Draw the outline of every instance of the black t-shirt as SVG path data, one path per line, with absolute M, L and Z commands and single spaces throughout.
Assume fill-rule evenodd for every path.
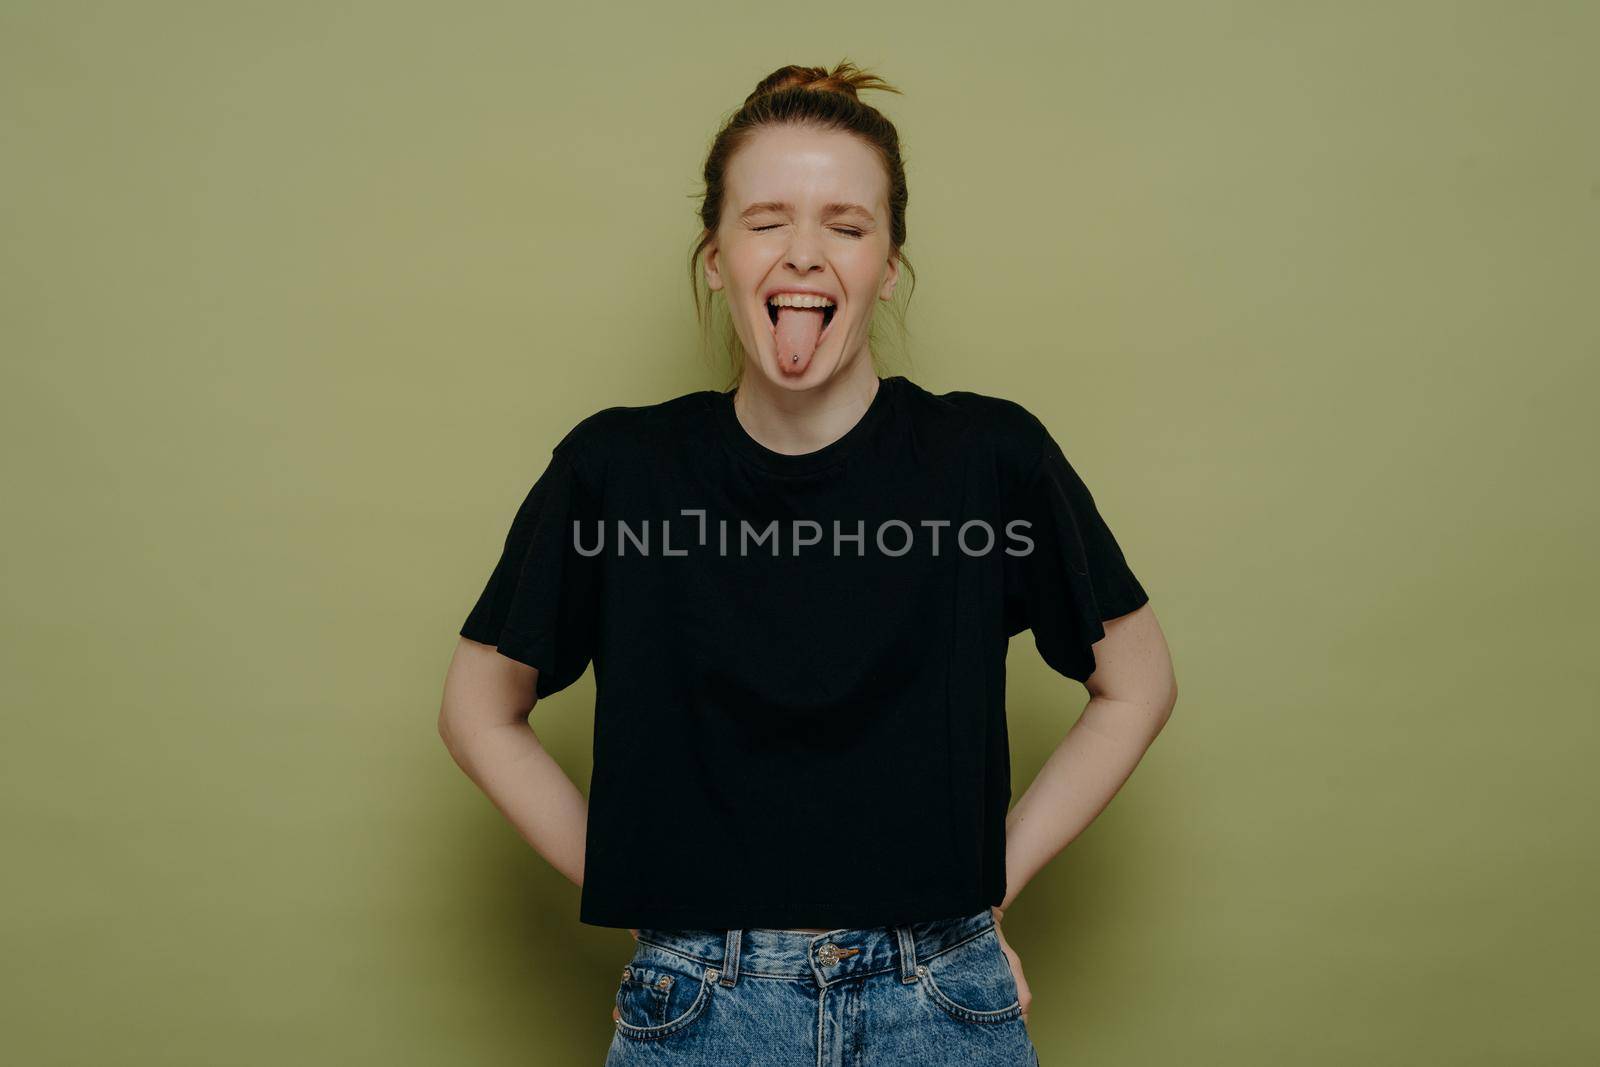
M 594 663 L 596 703 L 581 922 L 606 927 L 705 928 L 874 927 L 971 914 L 1004 899 L 1004 821 L 1012 798 L 1004 695 L 1008 638 L 1027 628 L 1047 665 L 1080 682 L 1092 673 L 1103 621 L 1135 610 L 1148 600 L 1087 490 L 1044 425 L 1017 402 L 961 390 L 936 395 L 900 375 L 882 379 L 865 415 L 838 440 L 805 455 L 778 454 L 755 441 L 736 419 L 731 391 L 696 391 L 654 405 L 600 409 L 567 432 L 515 515 L 501 557 L 459 633 L 537 669 L 540 699 L 566 688 Z

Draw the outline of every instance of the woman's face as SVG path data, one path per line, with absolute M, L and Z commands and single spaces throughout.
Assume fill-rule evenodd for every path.
M 866 342 L 877 301 L 891 298 L 899 270 L 891 255 L 887 176 L 877 154 L 859 139 L 846 133 L 789 126 L 762 129 L 732 158 L 725 172 L 725 198 L 719 226 L 704 254 L 708 287 L 723 292 L 749 364 L 781 388 L 804 387 L 824 382 L 860 360 L 871 361 Z M 833 308 L 768 307 L 775 294 L 806 289 L 832 300 Z M 797 295 L 798 303 L 819 303 Z

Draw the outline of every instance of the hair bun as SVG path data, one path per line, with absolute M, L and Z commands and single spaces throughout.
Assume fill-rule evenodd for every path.
M 843 60 L 830 71 L 826 68 L 789 65 L 778 69 L 764 78 L 746 100 L 746 104 L 770 93 L 797 88 L 820 92 L 837 92 L 859 101 L 858 90 L 870 88 L 899 93 L 899 91 L 877 76 L 863 71 L 848 60 Z

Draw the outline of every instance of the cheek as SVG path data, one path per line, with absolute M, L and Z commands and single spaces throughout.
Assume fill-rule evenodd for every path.
M 753 242 L 747 239 L 737 239 L 723 246 L 721 255 L 724 273 L 748 280 L 752 284 L 767 272 L 772 258 L 770 251 L 763 249 L 759 242 Z
M 836 257 L 836 269 L 849 286 L 850 293 L 863 293 L 875 294 L 887 273 L 887 248 L 878 248 L 878 241 L 869 245 L 863 244 L 851 249 L 848 254 Z

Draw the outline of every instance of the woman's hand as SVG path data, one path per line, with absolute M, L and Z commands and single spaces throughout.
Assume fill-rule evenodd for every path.
M 618 1007 L 614 1003 L 612 1014 L 613 1021 L 620 1020 L 620 1015 Z M 634 928 L 629 928 L 630 935 L 637 941 L 638 937 L 638 929 Z
M 1022 1009 L 1022 1018 L 1026 1028 L 1031 1002 L 1031 992 L 1024 976 L 1018 955 L 1007 942 L 1001 927 L 1001 920 L 1003 916 L 1003 910 L 997 906 L 991 906 L 991 912 L 994 918 L 996 931 L 1004 954 L 1012 970 L 1016 984 Z

